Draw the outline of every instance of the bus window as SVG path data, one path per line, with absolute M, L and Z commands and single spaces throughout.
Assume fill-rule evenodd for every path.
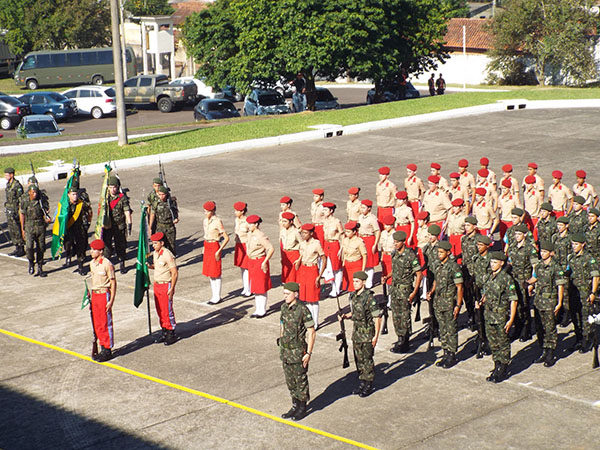
M 97 64 L 112 64 L 113 62 L 112 50 L 104 50 L 102 51 L 98 51 L 98 59 Z
M 26 57 L 23 63 L 22 69 L 34 69 L 36 65 L 35 62 L 35 56 L 30 56 Z
M 97 63 L 97 52 L 95 51 L 90 51 L 88 52 L 82 52 L 82 65 L 96 65 Z
M 38 69 L 51 67 L 50 62 L 50 55 L 48 54 L 40 54 L 36 56 L 36 66 Z
M 67 53 L 66 56 L 66 65 L 71 66 L 77 66 L 81 65 L 81 53 L 77 52 L 73 52 L 71 53 Z
M 65 66 L 65 55 L 64 53 L 60 53 L 58 54 L 52 54 L 50 55 L 51 59 L 51 64 L 50 62 L 51 67 L 61 67 Z

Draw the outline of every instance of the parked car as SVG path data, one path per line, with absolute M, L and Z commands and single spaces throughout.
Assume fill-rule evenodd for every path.
M 34 115 L 24 116 L 17 128 L 17 135 L 22 138 L 32 138 L 53 136 L 57 136 L 61 135 L 65 128 L 59 128 L 53 117 L 48 115 Z
M 92 86 L 86 85 L 70 89 L 62 93 L 67 97 L 75 101 L 78 109 L 79 114 L 91 115 L 95 119 L 99 119 L 106 115 L 114 114 L 116 111 L 116 104 L 115 100 L 116 94 L 115 90 L 111 87 L 99 86 Z
M 233 103 L 228 100 L 222 99 L 203 99 L 198 103 L 194 109 L 194 118 L 196 121 L 201 120 L 216 120 L 220 119 L 240 117 L 240 115 Z
M 284 98 L 280 93 L 273 89 L 253 89 L 250 94 L 246 97 L 243 108 L 243 112 L 245 116 L 254 115 L 267 115 L 292 113 Z
M 395 101 L 399 100 L 399 91 L 397 86 L 390 86 L 386 88 L 383 94 L 383 102 Z M 413 86 L 411 82 L 407 81 L 405 98 L 407 99 L 420 98 L 420 92 Z M 368 91 L 366 100 L 367 104 L 371 104 L 375 103 L 375 88 Z
M 329 89 L 322 87 L 316 87 L 316 93 L 315 110 L 323 110 L 338 109 L 341 107 L 337 101 L 337 97 L 333 96 Z
M 197 89 L 194 83 L 186 84 L 172 84 L 168 82 L 168 78 L 164 75 L 141 75 L 128 79 L 124 84 L 124 95 L 126 104 L 156 104 L 160 111 L 166 113 L 170 112 L 174 109 L 181 109 L 187 102 L 195 100 L 197 93 Z
M 31 113 L 31 107 L 28 105 L 13 97 L 6 95 L 0 95 L 0 128 L 6 130 L 14 128 L 21 120 L 25 116 Z
M 204 98 L 214 98 L 215 96 L 214 92 L 212 87 L 207 85 L 204 81 L 190 76 L 176 78 L 170 82 L 171 85 L 176 85 L 194 83 L 197 88 L 197 99 L 200 100 Z
M 228 85 L 214 94 L 214 98 L 223 98 L 228 100 L 232 102 L 240 102 L 244 100 L 244 96 L 241 93 L 237 92 L 236 88 L 232 86 Z
M 46 114 L 51 116 L 56 120 L 65 120 L 77 114 L 78 111 L 77 106 L 75 101 L 70 99 L 59 93 L 55 92 L 35 92 L 37 93 L 25 94 L 19 98 L 22 102 L 30 105 L 33 114 Z

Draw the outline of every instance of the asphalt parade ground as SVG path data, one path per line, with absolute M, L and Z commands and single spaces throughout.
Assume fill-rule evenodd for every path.
M 361 186 L 361 198 L 374 198 L 379 166 L 391 166 L 391 180 L 402 186 L 407 163 L 417 163 L 421 178 L 427 178 L 430 162 L 440 162 L 444 176 L 455 170 L 458 159 L 468 158 L 475 173 L 481 156 L 490 158 L 490 168 L 501 176 L 501 165 L 512 162 L 518 180 L 526 174 L 527 162 L 535 161 L 548 186 L 551 170 L 562 169 L 567 186 L 575 183 L 575 169 L 586 169 L 590 183 L 600 187 L 598 110 L 565 110 L 509 111 L 270 148 L 237 152 L 165 164 L 166 178 L 179 203 L 181 221 L 177 228 L 179 277 L 174 305 L 180 342 L 168 347 L 152 342 L 160 330 L 153 303 L 150 308 L 153 337 L 149 337 L 146 302 L 137 310 L 133 305 L 134 267 L 141 200 L 147 196 L 158 167 L 118 171 L 134 211 L 134 229 L 130 240 L 126 275 L 117 274 L 118 289 L 114 308 L 115 358 L 103 365 L 90 360 L 92 334 L 88 309 L 80 310 L 84 280 L 61 260 L 46 263 L 47 279 L 28 276 L 26 260 L 4 256 L 13 249 L 3 242 L 0 252 L 0 449 L 284 449 L 369 447 L 391 449 L 597 448 L 600 411 L 600 371 L 592 369 L 592 354 L 570 353 L 575 339 L 571 328 L 559 328 L 558 362 L 551 369 L 531 362 L 541 353 L 535 341 L 512 343 L 511 377 L 499 385 L 484 381 L 493 366 L 491 356 L 475 359 L 475 332 L 462 328 L 459 335 L 459 364 L 448 370 L 433 365 L 441 350 L 436 339 L 434 350 L 428 352 L 423 322 L 413 323 L 412 353 L 399 355 L 388 352 L 396 337 L 390 318 L 388 334 L 381 337 L 375 352 L 376 375 L 375 392 L 366 398 L 350 395 L 358 380 L 353 363 L 345 370 L 335 337 L 338 332 L 335 299 L 322 299 L 316 344 L 309 372 L 311 399 L 309 416 L 297 423 L 278 418 L 291 405 L 276 347 L 282 291 L 279 282 L 279 251 L 272 258 L 271 271 L 275 288 L 269 292 L 268 316 L 252 320 L 253 298 L 240 297 L 241 275 L 233 265 L 233 244 L 226 248 L 223 263 L 223 302 L 209 306 L 210 283 L 202 274 L 202 203 L 213 199 L 228 232 L 233 233 L 233 202 L 240 200 L 249 203 L 249 213 L 263 216 L 262 228 L 277 247 L 279 198 L 287 194 L 294 199 L 293 210 L 308 222 L 312 188 L 323 187 L 326 200 L 338 204 L 337 216 L 344 220 L 348 187 Z M 63 181 L 42 184 L 54 208 L 65 186 Z M 101 176 L 81 177 L 95 205 L 101 186 Z M 425 304 L 421 305 L 422 318 L 429 315 Z M 464 308 L 458 324 L 467 322 Z M 379 283 L 373 290 L 381 296 Z M 346 294 L 339 300 L 348 305 Z

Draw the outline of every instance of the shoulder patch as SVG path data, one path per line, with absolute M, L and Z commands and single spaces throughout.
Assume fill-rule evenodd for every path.
M 462 278 L 462 273 L 460 272 L 456 272 L 454 276 L 456 278 Z
M 515 285 L 511 283 L 509 286 L 509 290 L 514 290 L 516 289 Z

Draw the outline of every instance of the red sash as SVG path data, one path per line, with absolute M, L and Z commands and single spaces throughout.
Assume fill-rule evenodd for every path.
M 124 196 L 123 192 L 122 194 L 121 192 L 114 200 L 110 201 L 109 206 L 110 204 L 110 209 L 112 210 L 116 207 L 119 202 Z

